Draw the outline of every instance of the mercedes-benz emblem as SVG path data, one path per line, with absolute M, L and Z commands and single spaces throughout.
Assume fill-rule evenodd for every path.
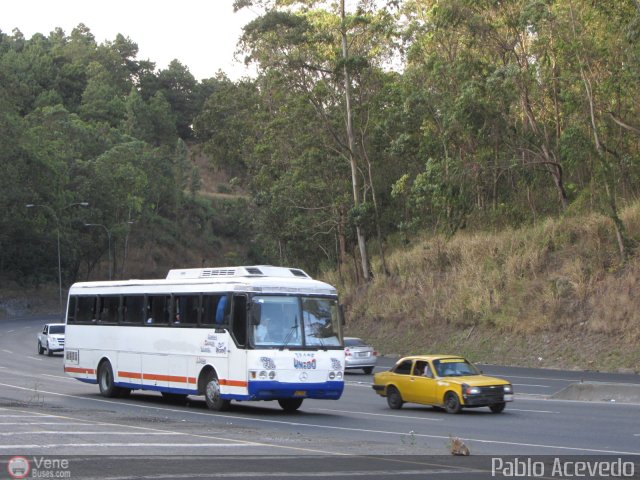
M 300 373 L 299 378 L 302 381 L 306 381 L 308 379 L 308 375 L 306 371 L 305 373 L 304 371 Z

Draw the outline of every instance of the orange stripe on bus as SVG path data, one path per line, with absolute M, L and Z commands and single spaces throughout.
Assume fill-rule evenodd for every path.
M 193 377 L 188 377 L 178 376 L 164 375 L 143 373 L 141 378 L 144 380 L 151 380 L 166 381 L 180 383 L 186 383 L 195 384 L 197 380 Z
M 95 370 L 93 369 L 74 367 L 69 367 L 65 366 L 64 369 L 65 372 L 74 373 L 76 373 L 95 374 Z
M 120 377 L 129 378 L 140 379 L 142 378 L 142 374 L 141 373 L 131 372 L 119 371 L 118 374 Z
M 221 385 L 231 386 L 240 387 L 247 387 L 248 383 L 246 381 L 242 381 L 225 379 L 221 379 L 220 382 Z

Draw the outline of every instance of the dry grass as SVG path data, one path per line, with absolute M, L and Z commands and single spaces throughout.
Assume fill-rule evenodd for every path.
M 340 285 L 348 308 L 348 332 L 366 337 L 385 353 L 405 354 L 426 351 L 460 351 L 485 361 L 505 361 L 515 364 L 614 369 L 622 367 L 640 370 L 640 298 L 637 294 L 640 283 L 640 258 L 633 255 L 624 266 L 620 261 L 611 220 L 601 215 L 593 214 L 585 217 L 567 217 L 548 220 L 536 226 L 495 233 L 461 233 L 448 240 L 440 236 L 424 238 L 407 248 L 388 253 L 387 263 L 392 275 L 388 277 L 378 274 L 368 286 L 355 286 L 331 273 L 325 279 Z M 624 209 L 622 217 L 631 236 L 640 237 L 640 203 Z

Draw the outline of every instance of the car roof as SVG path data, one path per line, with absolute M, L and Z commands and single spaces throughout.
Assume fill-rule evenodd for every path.
M 67 324 L 63 323 L 47 323 L 44 325 L 51 326 L 63 326 Z
M 428 355 L 417 355 L 402 357 L 397 361 L 412 360 L 421 360 L 432 361 L 438 359 L 448 359 L 452 358 L 459 359 L 466 359 L 460 355 L 454 355 L 430 354 Z

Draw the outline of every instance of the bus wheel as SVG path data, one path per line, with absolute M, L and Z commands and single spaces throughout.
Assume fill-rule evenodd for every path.
M 278 402 L 281 408 L 286 412 L 293 412 L 297 410 L 301 406 L 303 402 L 303 398 L 289 398 L 285 399 L 279 399 Z
M 218 379 L 213 372 L 210 372 L 207 378 L 205 389 L 205 397 L 206 403 L 209 409 L 217 411 L 225 411 L 229 409 L 230 405 L 230 400 L 225 400 L 220 397 L 220 384 Z
M 120 388 L 114 385 L 114 377 L 112 368 L 110 362 L 105 360 L 99 365 L 98 370 L 98 382 L 101 395 L 111 398 L 119 396 L 121 392 Z

